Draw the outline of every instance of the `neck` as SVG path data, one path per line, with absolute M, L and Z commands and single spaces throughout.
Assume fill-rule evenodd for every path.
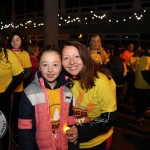
M 20 51 L 22 49 L 18 48 L 12 48 L 13 51 Z

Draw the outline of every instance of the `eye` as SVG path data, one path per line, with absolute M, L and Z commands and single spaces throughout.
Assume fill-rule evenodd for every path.
M 47 66 L 47 64 L 42 64 L 42 66 Z
M 81 57 L 79 55 L 75 55 L 74 58 L 77 59 Z
M 55 67 L 59 65 L 57 64 L 53 64 L 54 67 L 55 65 Z
M 63 57 L 63 60 L 69 60 L 69 58 L 70 57 L 67 56 Z

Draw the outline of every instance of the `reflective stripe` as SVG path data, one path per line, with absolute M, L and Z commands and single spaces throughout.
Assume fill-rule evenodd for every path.
M 18 119 L 18 128 L 21 129 L 32 129 L 32 119 Z

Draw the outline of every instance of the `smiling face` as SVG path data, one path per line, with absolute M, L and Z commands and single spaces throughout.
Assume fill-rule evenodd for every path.
M 22 42 L 20 37 L 18 35 L 14 35 L 12 39 L 11 44 L 12 47 L 17 49 L 20 48 Z
M 65 46 L 62 51 L 62 64 L 64 68 L 69 74 L 73 75 L 77 75 L 82 71 L 83 67 L 83 61 L 81 59 L 77 48 L 73 46 Z
M 61 71 L 61 60 L 60 56 L 57 52 L 51 51 L 46 51 L 48 52 L 44 52 L 41 57 L 39 63 L 39 70 L 40 70 L 42 75 L 46 80 L 48 82 L 52 89 L 54 88 L 57 82 L 57 78 L 59 75 Z

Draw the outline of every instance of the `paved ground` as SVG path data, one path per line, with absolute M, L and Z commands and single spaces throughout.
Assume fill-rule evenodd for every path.
M 112 149 L 110 150 L 150 150 L 150 127 L 149 125 L 143 128 L 139 127 L 136 125 L 135 124 L 134 117 L 134 113 L 132 112 L 133 108 L 133 106 L 128 106 L 121 103 L 119 104 L 118 105 L 118 120 L 115 129 L 113 137 Z M 146 113 L 146 119 L 149 124 L 150 124 L 150 112 Z
M 131 105 L 125 105 L 123 104 L 121 99 L 118 99 L 118 109 L 117 111 L 118 115 L 118 119 L 117 124 L 116 124 L 114 133 L 113 138 L 112 146 L 111 150 L 150 150 L 150 126 L 146 126 L 145 128 L 138 127 L 135 125 L 134 118 L 134 112 L 132 112 L 133 108 L 132 103 L 131 101 Z M 147 112 L 146 115 L 146 119 L 150 124 L 150 112 Z M 12 142 L 12 146 L 11 150 L 20 150 L 20 148 L 16 147 Z M 0 150 L 2 150 L 1 144 L 0 146 Z

